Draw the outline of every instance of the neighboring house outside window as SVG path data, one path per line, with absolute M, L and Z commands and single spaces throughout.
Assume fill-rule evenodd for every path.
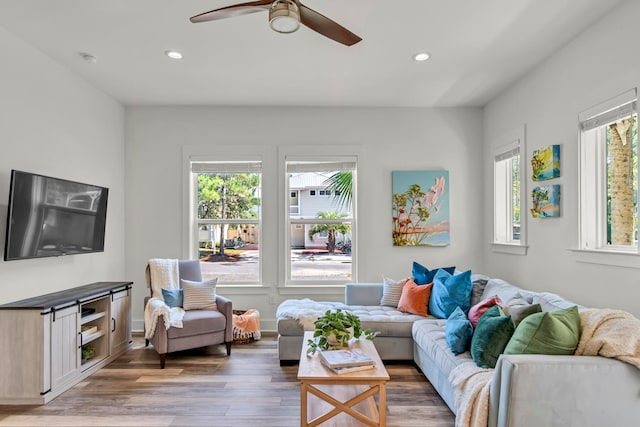
M 526 188 L 522 175 L 523 155 L 525 151 L 524 126 L 510 132 L 504 136 L 497 142 L 494 154 L 494 232 L 492 248 L 493 252 L 500 252 L 526 255 L 526 213 L 523 201 Z
M 638 254 L 638 222 L 637 203 L 638 179 L 637 93 L 634 89 L 584 111 L 579 116 L 580 126 L 580 207 L 579 250 L 605 253 Z

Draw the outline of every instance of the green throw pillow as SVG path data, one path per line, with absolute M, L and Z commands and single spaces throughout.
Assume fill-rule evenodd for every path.
M 514 334 L 504 351 L 505 354 L 536 354 L 559 355 L 573 355 L 578 344 L 580 336 L 580 319 L 577 306 L 553 312 L 543 312 L 531 314 L 521 321 Z
M 503 352 L 515 329 L 514 324 L 510 316 L 506 316 L 502 310 L 498 305 L 494 305 L 481 316 L 474 332 L 471 343 L 471 356 L 476 365 L 482 368 L 494 368 L 499 357 Z

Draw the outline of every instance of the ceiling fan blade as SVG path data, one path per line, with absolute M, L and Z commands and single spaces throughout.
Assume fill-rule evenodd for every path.
M 191 17 L 190 22 L 195 23 L 204 22 L 229 18 L 262 11 L 264 10 L 268 10 L 273 2 L 273 0 L 261 0 L 238 4 L 216 9 Z
M 332 20 L 302 4 L 296 0 L 300 11 L 300 20 L 302 24 L 315 31 L 333 40 L 348 46 L 350 46 L 362 40 L 361 38 Z

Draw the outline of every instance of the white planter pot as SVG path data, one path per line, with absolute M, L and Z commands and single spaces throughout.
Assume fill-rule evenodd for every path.
M 352 327 L 347 329 L 349 333 L 349 337 L 344 346 L 342 341 L 337 340 L 335 334 L 333 333 L 327 336 L 327 341 L 331 347 L 348 347 L 348 342 L 353 338 L 354 332 L 354 328 Z

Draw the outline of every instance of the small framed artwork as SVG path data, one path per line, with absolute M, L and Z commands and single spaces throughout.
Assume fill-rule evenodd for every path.
M 532 190 L 532 206 L 531 213 L 534 218 L 541 218 L 560 217 L 560 198 L 561 192 L 559 183 L 554 185 L 551 185 L 536 187 Z
M 430 171 L 392 171 L 392 237 L 394 246 L 446 246 L 450 244 L 449 203 L 449 175 L 447 170 L 434 170 Z
M 531 162 L 533 173 L 532 177 L 533 181 L 542 181 L 560 177 L 560 145 L 553 145 L 533 151 Z

